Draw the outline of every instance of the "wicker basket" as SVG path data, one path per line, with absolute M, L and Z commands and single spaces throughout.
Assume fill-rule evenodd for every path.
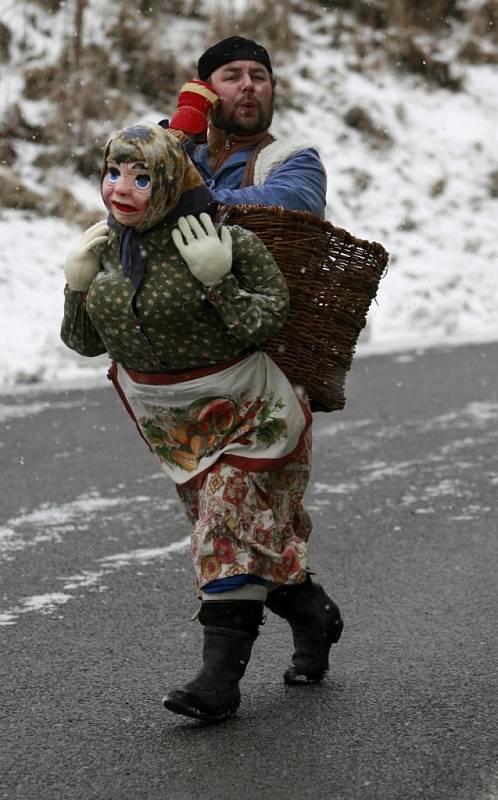
M 287 211 L 280 207 L 247 206 L 239 205 L 226 210 L 222 221 L 227 224 L 237 224 L 256 233 L 273 255 L 286 279 L 290 293 L 290 313 L 286 322 L 277 334 L 262 345 L 292 382 L 305 385 L 314 410 L 330 411 L 343 408 L 345 401 L 345 377 L 350 367 L 359 334 L 366 322 L 366 315 L 387 265 L 388 254 L 380 244 L 358 239 L 347 232 L 307 212 Z

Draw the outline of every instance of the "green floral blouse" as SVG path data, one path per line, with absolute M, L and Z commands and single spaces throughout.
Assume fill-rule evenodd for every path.
M 138 291 L 134 290 L 131 281 L 122 275 L 119 257 L 119 237 L 116 231 L 110 230 L 107 247 L 100 249 L 101 269 L 93 281 L 86 295 L 65 287 L 65 301 L 61 337 L 68 347 L 85 356 L 94 356 L 107 352 L 111 358 L 134 370 L 146 372 L 175 371 L 207 366 L 228 360 L 271 337 L 283 323 L 288 313 L 289 297 L 285 281 L 273 257 L 254 234 L 238 226 L 230 226 L 233 244 L 232 273 L 213 287 L 206 287 L 194 278 L 176 248 L 171 237 L 172 226 L 152 230 L 144 235 L 147 257 L 147 267 Z

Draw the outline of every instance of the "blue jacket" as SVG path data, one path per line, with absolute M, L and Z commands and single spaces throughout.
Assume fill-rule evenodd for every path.
M 317 151 L 313 148 L 306 148 L 292 155 L 272 172 L 263 184 L 239 189 L 246 163 L 253 148 L 244 149 L 230 155 L 214 175 L 208 161 L 208 148 L 206 143 L 197 147 L 193 153 L 192 158 L 199 171 L 218 202 L 228 205 L 241 204 L 253 204 L 282 206 L 290 210 L 308 211 L 320 217 L 324 216 L 327 183 L 325 169 Z

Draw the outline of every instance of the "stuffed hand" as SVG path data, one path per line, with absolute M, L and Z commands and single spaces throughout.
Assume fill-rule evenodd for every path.
M 199 219 L 191 215 L 187 217 L 181 217 L 178 221 L 178 228 L 173 229 L 172 236 L 175 245 L 183 258 L 186 262 L 191 273 L 202 283 L 207 286 L 211 286 L 230 273 L 232 262 L 232 240 L 229 230 L 223 226 L 221 230 L 221 242 L 209 214 L 201 213 Z
M 70 252 L 66 259 L 64 269 L 67 282 L 69 288 L 75 291 L 86 291 L 89 287 L 93 279 L 100 269 L 100 263 L 99 256 L 94 252 L 94 248 L 98 245 L 106 243 L 109 230 L 107 223 L 102 220 L 91 227 L 86 231 L 80 244 Z
M 177 109 L 169 123 L 169 128 L 179 130 L 192 135 L 206 134 L 208 122 L 208 112 L 219 102 L 219 96 L 208 83 L 197 80 L 191 80 L 184 84 L 180 90 Z

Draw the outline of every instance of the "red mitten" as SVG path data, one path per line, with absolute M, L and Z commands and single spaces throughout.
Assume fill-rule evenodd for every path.
M 209 111 L 219 102 L 219 97 L 209 84 L 198 80 L 192 80 L 185 83 L 180 90 L 177 109 L 169 123 L 169 128 L 182 131 L 187 134 L 196 135 L 205 133 L 207 129 Z

